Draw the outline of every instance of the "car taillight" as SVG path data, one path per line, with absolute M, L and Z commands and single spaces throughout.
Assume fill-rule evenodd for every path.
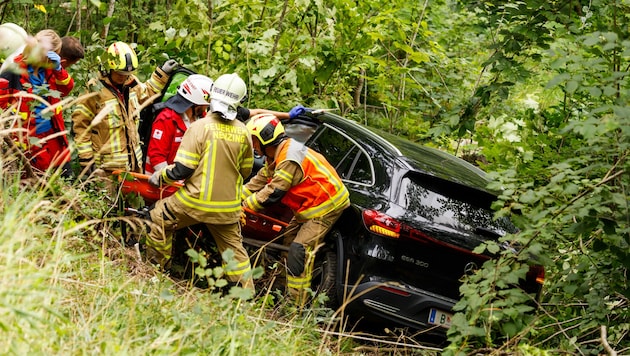
M 385 236 L 394 238 L 398 238 L 400 235 L 400 230 L 401 226 L 400 222 L 385 214 L 372 210 L 363 210 L 363 220 L 367 229 L 375 233 Z
M 545 270 L 543 266 L 539 265 L 531 265 L 529 269 L 526 276 L 527 280 L 532 280 L 534 281 L 538 284 L 542 285 L 544 284 L 545 276 Z
M 447 243 L 408 225 L 402 223 L 388 215 L 372 210 L 363 210 L 363 220 L 367 229 L 372 232 L 388 237 L 403 240 L 409 240 L 428 245 L 445 247 L 453 251 L 458 251 L 466 255 L 473 255 L 483 259 L 488 259 L 489 257 L 476 254 L 469 250 L 452 244 Z M 544 270 L 543 272 L 543 280 L 544 278 Z

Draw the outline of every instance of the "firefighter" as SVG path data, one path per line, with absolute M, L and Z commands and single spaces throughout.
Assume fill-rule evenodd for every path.
M 72 36 L 65 36 L 61 38 L 62 42 L 62 46 L 60 51 L 61 63 L 62 66 L 67 69 L 71 66 L 75 64 L 85 57 L 85 50 L 80 41 L 79 38 Z
M 323 156 L 299 142 L 286 136 L 283 126 L 278 118 L 269 114 L 263 114 L 253 117 L 246 125 L 252 137 L 255 153 L 266 158 L 265 166 L 243 187 L 242 193 L 243 205 L 254 211 L 259 211 L 270 205 L 281 202 L 293 211 L 294 216 L 287 226 L 283 244 L 289 247 L 286 264 L 287 269 L 286 280 L 289 292 L 298 304 L 306 300 L 306 289 L 310 287 L 315 250 L 346 208 L 350 205 L 349 193 L 335 170 Z
M 88 82 L 88 92 L 95 94 L 81 100 L 72 115 L 73 129 L 79 160 L 83 174 L 89 175 L 96 169 L 101 169 L 100 174 L 105 176 L 117 169 L 142 173 L 142 152 L 137 129 L 140 105 L 162 91 L 172 71 L 179 65 L 175 60 L 169 59 L 160 67 L 156 68 L 149 79 L 143 83 L 133 74 L 138 67 L 138 59 L 135 52 L 126 42 L 115 42 L 108 47 L 105 67 L 101 72 L 99 77 Z M 110 188 L 116 188 L 113 184 Z
M 209 102 L 213 84 L 212 80 L 206 76 L 198 74 L 193 74 L 186 78 L 179 86 L 176 94 L 163 103 L 156 104 L 156 108 L 160 111 L 153 122 L 147 152 L 145 167 L 145 173 L 150 174 L 161 169 L 174 162 L 175 155 L 184 135 L 191 123 L 205 116 Z
M 1 73 L 13 60 L 17 55 L 21 54 L 26 44 L 28 37 L 29 37 L 26 31 L 20 26 L 14 23 L 4 23 L 0 25 L 0 62 L 2 65 L 0 68 Z M 8 64 L 3 64 L 5 60 Z
M 27 43 L 13 59 L 6 61 L 10 68 L 0 73 L 0 109 L 5 109 L 11 105 L 16 104 L 20 119 L 18 124 L 24 131 L 17 132 L 14 138 L 19 147 L 23 149 L 32 166 L 41 171 L 45 171 L 51 168 L 60 168 L 62 176 L 71 178 L 70 155 L 68 140 L 65 133 L 65 125 L 61 106 L 57 105 L 63 97 L 68 95 L 74 86 L 74 81 L 61 64 L 60 52 L 62 44 L 61 39 L 55 31 L 47 29 L 38 32 L 34 38 L 27 39 Z M 14 94 L 23 91 L 42 97 L 43 102 L 27 97 L 17 99 Z M 51 94 L 58 91 L 57 95 Z
M 193 90 L 189 92 L 181 92 L 183 86 L 179 86 L 178 93 L 165 102 L 156 104 L 156 109 L 160 110 L 152 125 L 148 144 L 146 161 L 144 169 L 146 174 L 150 174 L 172 163 L 184 133 L 192 121 L 204 116 L 209 103 L 205 102 L 201 99 L 202 94 Z M 236 108 L 236 119 L 243 122 L 257 114 L 264 113 L 271 113 L 280 118 L 289 119 L 289 113 L 272 111 L 265 109 L 249 109 L 239 105 Z M 211 79 L 203 75 L 193 74 L 184 81 L 190 83 L 190 89 L 207 88 L 208 92 L 212 89 L 213 83 Z M 223 74 L 217 80 L 217 89 L 228 84 L 236 74 Z
M 285 112 L 274 111 L 266 109 L 257 108 L 253 109 L 247 108 L 240 105 L 242 103 L 248 98 L 245 95 L 241 100 L 239 105 L 235 105 L 234 112 L 230 112 L 226 111 L 229 115 L 236 115 L 235 118 L 240 121 L 245 122 L 255 115 L 266 113 L 272 114 L 276 116 L 281 119 L 290 119 L 289 113 Z M 226 74 L 222 75 L 216 79 L 215 86 L 219 88 L 223 87 L 228 83 L 235 79 L 234 78 L 238 76 L 237 74 L 234 73 L 230 74 Z M 215 106 L 222 105 L 219 103 L 217 104 L 215 98 Z
M 153 173 L 148 181 L 158 187 L 161 183 L 171 184 L 176 181 L 184 180 L 183 186 L 173 195 L 158 201 L 150 212 L 152 224 L 146 240 L 146 252 L 149 262 L 158 264 L 163 268 L 167 268 L 171 257 L 173 235 L 174 231 L 198 223 L 204 223 L 214 238 L 221 254 L 229 248 L 234 252 L 237 266 L 234 270 L 227 270 L 226 275 L 229 282 L 239 283 L 244 287 L 254 289 L 249 256 L 243 245 L 239 222 L 242 210 L 240 196 L 243 180 L 250 175 L 253 164 L 253 152 L 251 138 L 244 123 L 234 119 L 237 106 L 247 91 L 244 81 L 236 75 L 232 75 L 230 81 L 216 81 L 211 96 L 212 113 L 203 118 L 192 123 L 184 135 L 173 164 Z

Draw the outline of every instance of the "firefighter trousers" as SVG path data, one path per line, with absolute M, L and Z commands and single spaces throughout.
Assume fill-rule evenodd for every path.
M 177 203 L 175 195 L 158 201 L 150 212 L 152 224 L 146 240 L 146 247 L 147 257 L 150 262 L 159 264 L 163 268 L 167 265 L 171 257 L 174 231 L 196 224 L 201 223 L 191 217 Z M 242 287 L 255 289 L 251 275 L 251 266 L 249 256 L 243 245 L 240 224 L 237 222 L 229 224 L 205 224 L 214 239 L 221 254 L 228 249 L 233 250 L 236 263 L 235 267 L 227 269 L 225 277 L 229 282 L 240 283 Z M 228 261 L 223 261 L 224 268 Z

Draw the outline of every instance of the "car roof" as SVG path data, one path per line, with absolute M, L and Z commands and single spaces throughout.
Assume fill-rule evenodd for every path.
M 405 164 L 411 170 L 491 193 L 487 186 L 490 181 L 484 171 L 466 161 L 453 155 L 434 148 L 428 147 L 394 135 L 381 130 L 364 126 L 356 122 L 331 113 L 324 113 L 317 116 L 317 120 L 331 125 L 346 132 L 359 142 L 372 147 L 376 147 L 392 156 L 398 157 L 401 163 Z

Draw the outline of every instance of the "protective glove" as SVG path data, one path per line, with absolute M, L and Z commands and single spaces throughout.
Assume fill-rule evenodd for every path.
M 159 170 L 155 171 L 150 177 L 148 181 L 151 185 L 158 187 L 161 185 L 161 180 L 163 168 Z
M 166 74 L 169 75 L 179 66 L 178 62 L 172 59 L 168 59 L 161 67 L 162 71 Z
M 304 106 L 300 105 L 296 105 L 296 106 L 292 108 L 289 112 L 289 119 L 291 120 L 295 118 L 300 115 L 304 114 L 308 112 L 310 112 L 313 110 L 310 108 L 305 108 Z
M 244 210 L 241 210 L 240 221 L 240 223 L 241 227 L 246 225 L 246 214 Z
M 139 209 L 127 208 L 125 208 L 126 210 L 127 211 L 135 213 L 138 217 L 148 220 L 150 220 L 151 219 L 150 214 L 150 208 L 146 206 L 144 206 Z
M 166 162 L 162 162 L 153 166 L 153 172 L 160 171 L 165 168 L 166 168 L 168 164 Z
M 47 54 L 47 58 L 52 62 L 54 66 L 54 70 L 58 71 L 62 69 L 61 63 L 61 59 L 59 55 L 55 52 L 53 51 L 48 51 Z
M 35 118 L 36 130 L 36 134 L 44 134 L 52 129 L 52 121 L 50 117 L 42 117 L 41 112 L 46 108 L 46 104 L 39 103 L 33 110 Z

